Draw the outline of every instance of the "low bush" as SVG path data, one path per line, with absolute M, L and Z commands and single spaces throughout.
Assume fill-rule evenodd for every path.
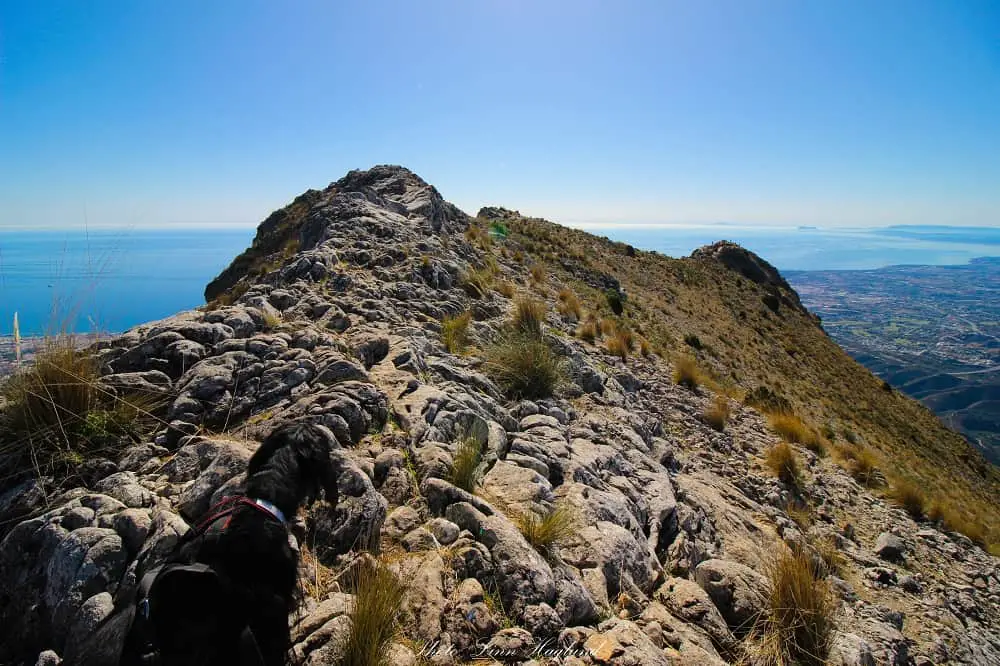
M 785 442 L 780 442 L 768 450 L 766 457 L 766 462 L 768 467 L 776 477 L 785 483 L 792 486 L 797 486 L 799 480 L 800 472 L 797 457 L 789 444 Z
M 696 361 L 692 358 L 688 356 L 681 356 L 675 360 L 673 378 L 675 383 L 693 390 L 697 388 L 701 382 L 701 374 Z
M 458 353 L 464 350 L 468 342 L 468 330 L 471 320 L 471 312 L 467 311 L 459 315 L 452 317 L 445 317 L 442 322 L 441 331 L 441 341 L 448 352 L 453 353 Z
M 697 350 L 703 349 L 702 343 L 697 335 L 691 334 L 687 334 L 684 338 L 684 342 L 689 346 Z
M 726 396 L 718 395 L 713 401 L 711 405 L 706 408 L 703 413 L 703 420 L 714 429 L 720 432 L 724 431 L 730 417 L 730 408 Z
M 626 297 L 623 293 L 615 289 L 609 289 L 604 293 L 609 307 L 615 315 L 623 315 Z
M 390 657 L 392 644 L 399 634 L 406 588 L 397 576 L 383 563 L 376 561 L 363 561 L 349 574 L 348 587 L 354 595 L 349 614 L 351 620 L 350 628 L 337 645 L 335 664 L 339 666 L 390 666 L 392 662 Z

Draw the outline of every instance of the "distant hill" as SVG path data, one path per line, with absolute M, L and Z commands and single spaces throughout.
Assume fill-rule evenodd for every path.
M 962 266 L 896 266 L 878 270 L 795 272 L 786 273 L 808 307 L 822 317 L 825 330 L 854 357 L 890 384 L 933 409 L 948 425 L 962 432 L 992 462 L 1000 465 L 1000 305 L 997 297 L 1000 290 L 1000 258 L 980 258 Z

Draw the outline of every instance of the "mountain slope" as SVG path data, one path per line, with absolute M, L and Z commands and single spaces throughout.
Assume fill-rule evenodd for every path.
M 766 663 L 766 639 L 795 630 L 770 592 L 781 585 L 771 567 L 788 554 L 805 569 L 809 589 L 830 590 L 832 632 L 820 646 L 831 664 L 932 663 L 1000 664 L 1000 575 L 996 559 L 945 521 L 914 518 L 886 498 L 873 477 L 862 485 L 821 449 L 883 451 L 883 472 L 910 471 L 943 498 L 977 507 L 982 530 L 992 530 L 994 473 L 921 407 L 883 386 L 830 341 L 778 273 L 763 260 L 732 244 L 715 244 L 686 259 L 668 259 L 494 207 L 469 218 L 408 169 L 376 166 L 309 193 L 264 223 L 254 244 L 207 290 L 208 306 L 135 328 L 94 348 L 103 386 L 125 399 L 141 390 L 169 401 L 155 432 L 79 465 L 70 476 L 6 478 L 0 496 L 0 663 L 31 663 L 46 648 L 68 658 L 128 591 L 210 504 L 238 490 L 247 459 L 263 435 L 284 421 L 309 419 L 327 426 L 336 438 L 341 502 L 335 511 L 320 502 L 291 527 L 302 549 L 304 602 L 293 620 L 291 664 L 335 664 L 356 595 L 347 572 L 375 554 L 407 587 L 390 663 L 456 664 L 483 652 L 525 665 L 557 637 L 567 664 L 677 664 Z M 780 443 L 764 409 L 793 411 L 845 441 Z M 804 660 L 787 639 L 776 646 Z M 92 428 L 97 414 L 78 414 Z

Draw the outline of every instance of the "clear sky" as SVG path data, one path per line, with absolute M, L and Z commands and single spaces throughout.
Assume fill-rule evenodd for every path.
M 352 169 L 390 162 L 409 166 L 467 212 L 497 203 L 563 222 L 755 223 L 826 225 L 939 224 L 1000 225 L 1000 2 L 970 0 L 818 0 L 620 1 L 562 0 L 303 1 L 3 0 L 0 4 L 0 226 L 256 223 L 309 187 L 322 187 Z

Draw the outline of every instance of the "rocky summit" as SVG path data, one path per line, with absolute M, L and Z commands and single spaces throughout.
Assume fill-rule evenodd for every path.
M 91 347 L 103 393 L 144 397 L 156 420 L 146 433 L 76 460 L 72 473 L 7 474 L 0 498 L 0 664 L 54 664 L 68 660 L 148 566 L 158 560 L 214 501 L 239 491 L 247 461 L 263 435 L 290 419 L 320 422 L 336 434 L 341 501 L 335 511 L 318 502 L 292 528 L 302 555 L 303 604 L 292 618 L 293 664 L 338 664 L 358 599 L 346 576 L 358 559 L 376 559 L 397 574 L 405 588 L 388 663 L 453 665 L 484 655 L 504 663 L 633 665 L 754 663 L 907 664 L 1000 664 L 1000 562 L 986 550 L 994 536 L 996 477 L 975 453 L 919 406 L 880 383 L 836 348 L 779 273 L 764 260 L 728 242 L 673 260 L 495 207 L 469 217 L 405 167 L 379 166 L 306 193 L 262 222 L 252 246 L 206 288 L 207 306 L 135 328 Z M 808 579 L 788 598 L 790 567 L 804 561 Z

